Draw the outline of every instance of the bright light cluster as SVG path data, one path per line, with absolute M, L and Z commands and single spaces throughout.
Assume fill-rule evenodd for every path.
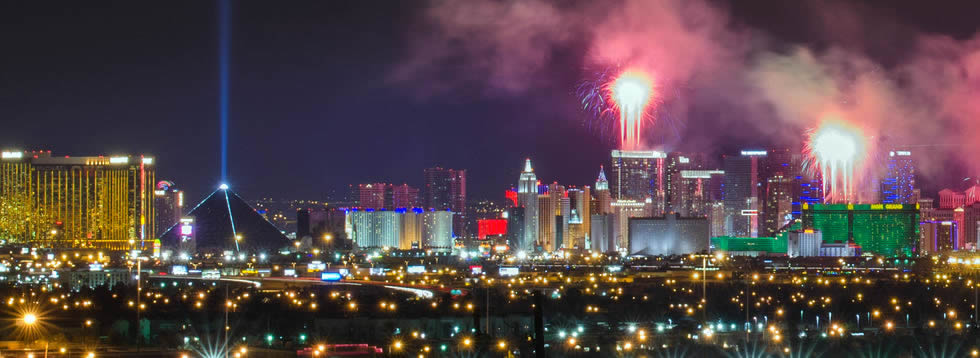
M 618 110 L 620 117 L 620 127 L 621 147 L 625 150 L 635 150 L 640 148 L 642 123 L 646 107 L 653 96 L 653 82 L 650 76 L 641 70 L 629 69 L 618 76 L 611 85 L 609 89 L 609 97 L 614 106 Z
M 834 119 L 829 119 L 823 121 L 815 130 L 811 131 L 807 148 L 812 167 L 820 172 L 823 183 L 824 197 L 826 202 L 850 202 L 854 200 L 856 177 L 867 154 L 868 142 L 861 129 L 842 121 Z

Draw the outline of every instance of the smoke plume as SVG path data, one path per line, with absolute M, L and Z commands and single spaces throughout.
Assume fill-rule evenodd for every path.
M 665 109 L 653 113 L 680 124 L 697 126 L 676 133 L 690 137 L 667 139 L 652 134 L 653 142 L 678 143 L 688 141 L 714 143 L 730 137 L 749 138 L 760 135 L 773 139 L 770 143 L 801 142 L 806 131 L 830 114 L 861 127 L 880 149 L 909 148 L 947 155 L 955 164 L 968 167 L 972 173 L 980 173 L 980 161 L 973 158 L 980 150 L 980 70 L 980 33 L 967 40 L 920 32 L 867 8 L 845 2 L 809 2 L 810 26 L 816 40 L 810 43 L 791 43 L 732 19 L 729 10 L 715 2 L 699 0 L 619 0 L 595 2 L 532 1 L 446 1 L 429 2 L 418 30 L 410 36 L 410 57 L 390 75 L 393 81 L 415 81 L 426 84 L 428 94 L 468 87 L 485 94 L 522 96 L 563 81 L 555 78 L 554 63 L 568 63 L 566 56 L 575 56 L 579 65 L 612 68 L 641 67 L 655 76 L 659 93 L 668 94 L 657 103 Z M 922 174 L 930 175 L 950 167 L 941 160 L 921 161 Z

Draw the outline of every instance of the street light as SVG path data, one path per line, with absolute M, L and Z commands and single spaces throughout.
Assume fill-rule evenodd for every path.
M 28 325 L 32 325 L 36 323 L 37 321 L 37 316 L 33 313 L 28 313 L 24 315 L 23 319 L 22 319 L 24 323 Z

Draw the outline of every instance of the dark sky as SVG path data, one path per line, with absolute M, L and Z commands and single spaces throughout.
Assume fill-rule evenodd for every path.
M 240 1 L 233 4 L 229 181 L 246 198 L 266 197 L 323 199 L 332 191 L 342 193 L 350 183 L 380 181 L 421 185 L 423 167 L 438 165 L 469 170 L 470 197 L 499 198 L 501 190 L 515 183 L 524 157 L 533 156 L 540 179 L 585 185 L 593 181 L 599 164 L 606 163 L 611 144 L 591 132 L 576 113 L 575 87 L 583 65 L 574 43 L 546 75 L 557 79 L 529 96 L 487 96 L 466 88 L 420 99 L 412 83 L 388 81 L 388 74 L 409 54 L 409 40 L 417 30 L 425 1 L 330 1 Z M 7 1 L 0 3 L 0 115 L 0 147 L 52 150 L 55 155 L 89 155 L 148 152 L 157 158 L 159 179 L 171 179 L 188 190 L 192 198 L 203 195 L 219 182 L 217 4 L 209 0 L 156 2 L 106 1 Z M 904 27 L 968 38 L 977 28 L 978 1 L 942 6 L 922 1 L 876 1 L 856 7 L 863 14 L 903 25 L 881 28 L 870 48 L 884 63 L 899 55 Z M 813 2 L 780 1 L 723 1 L 738 25 L 757 28 L 786 43 L 805 43 L 818 46 L 833 40 L 807 14 Z M 735 138 L 711 150 L 763 145 L 750 138 Z M 686 131 L 712 130 L 691 125 Z

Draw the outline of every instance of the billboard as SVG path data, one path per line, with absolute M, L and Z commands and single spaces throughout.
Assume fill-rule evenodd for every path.
M 183 265 L 175 265 L 173 266 L 172 267 L 171 272 L 173 275 L 177 275 L 181 276 L 183 275 L 187 275 L 188 273 L 187 267 Z
M 322 272 L 321 275 L 321 280 L 323 281 L 330 282 L 334 282 L 341 281 L 343 277 L 340 273 L 336 272 Z
M 320 261 L 311 261 L 307 266 L 308 271 L 310 272 L 317 271 L 321 271 L 326 269 L 326 264 L 325 264 Z
M 201 274 L 203 279 L 208 279 L 213 280 L 220 279 L 221 274 L 219 270 L 215 269 L 210 269 L 206 270 L 203 270 Z
M 499 275 L 503 277 L 513 276 L 517 276 L 520 272 L 518 267 L 500 267 L 499 270 Z

